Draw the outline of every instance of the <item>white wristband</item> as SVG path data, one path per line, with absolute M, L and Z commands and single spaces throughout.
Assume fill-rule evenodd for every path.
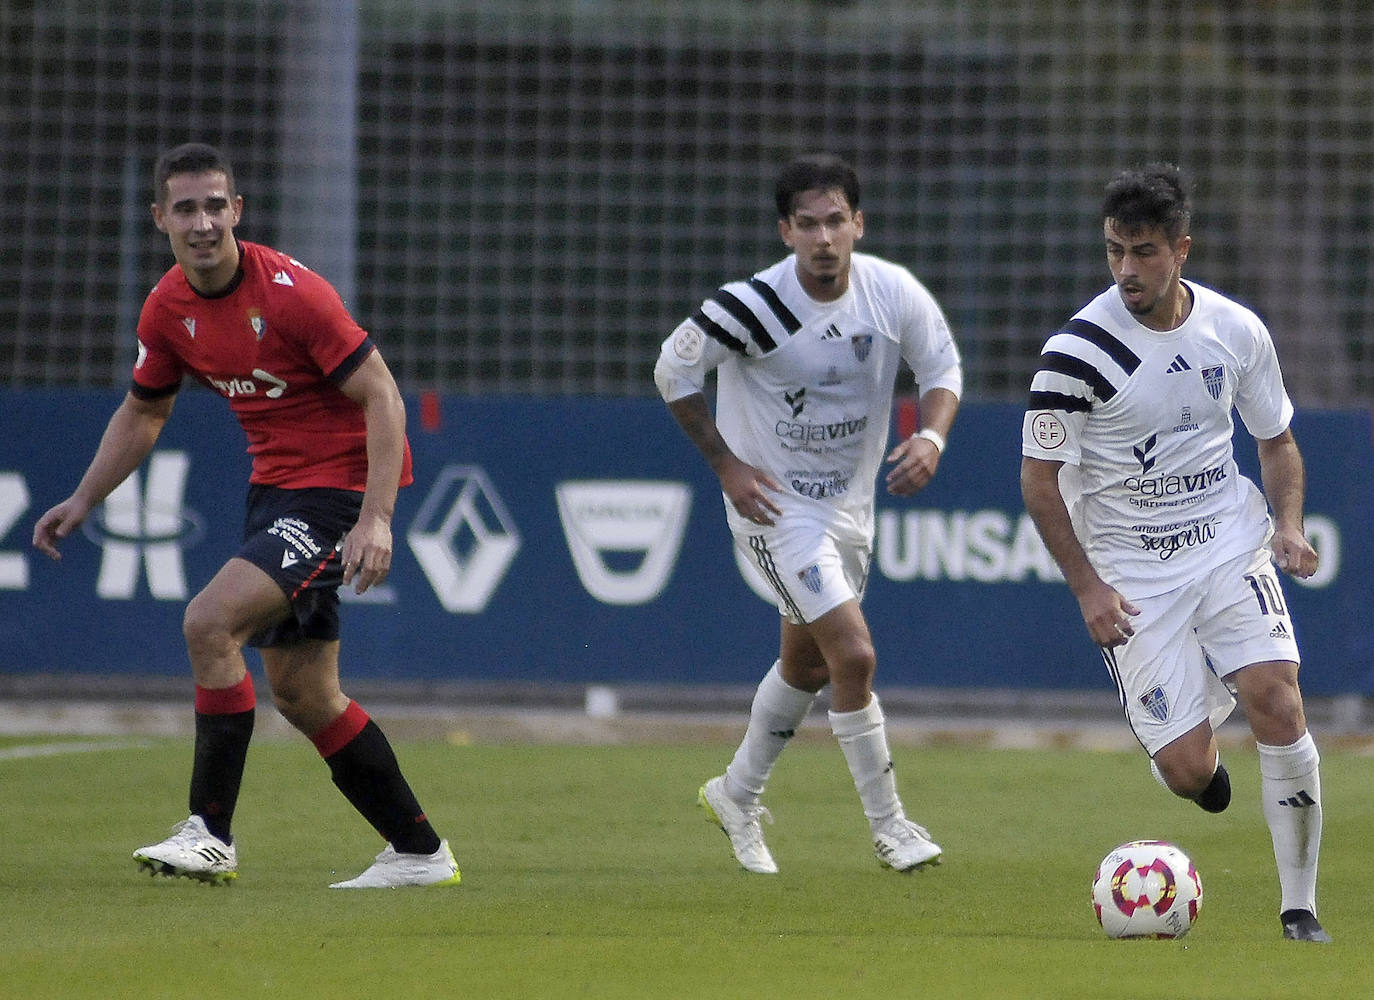
M 929 440 L 936 448 L 938 453 L 942 454 L 945 449 L 946 442 L 944 437 L 938 432 L 930 428 L 923 428 L 914 435 L 914 436 Z

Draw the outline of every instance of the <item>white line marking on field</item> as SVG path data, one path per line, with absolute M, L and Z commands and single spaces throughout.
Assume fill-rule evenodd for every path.
M 36 758 L 78 753 L 129 749 L 147 746 L 146 742 L 112 741 L 88 741 L 45 744 L 22 745 L 5 748 L 0 748 L 0 760 Z

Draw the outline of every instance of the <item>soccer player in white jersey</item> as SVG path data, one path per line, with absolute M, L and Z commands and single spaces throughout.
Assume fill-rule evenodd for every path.
M 1285 939 L 1330 941 L 1316 918 L 1316 880 L 1322 821 L 1318 752 L 1308 731 L 1298 681 L 1299 652 L 1276 568 L 1305 579 L 1316 571 L 1318 556 L 1303 533 L 1304 467 L 1290 424 L 1293 412 L 1268 330 L 1253 311 L 1180 275 L 1191 245 L 1189 191 L 1177 167 L 1157 164 L 1118 174 L 1107 186 L 1101 215 L 1112 285 L 1085 306 L 1044 347 L 1024 418 L 1021 481 L 1026 507 L 1062 571 L 1119 691 L 1126 717 L 1162 785 L 1213 813 L 1226 809 L 1232 794 L 1213 731 L 1239 697 L 1258 745 L 1263 811 L 1272 839 L 1281 890 L 1280 919 Z M 1239 472 L 1232 452 L 1233 409 L 1257 443 L 1263 493 Z
M 759 802 L 773 766 L 826 684 L 831 686 L 829 721 L 853 775 L 879 861 L 896 870 L 912 870 L 938 861 L 941 851 L 924 828 L 907 819 L 898 795 L 881 707 L 872 689 L 876 660 L 872 636 L 860 606 L 872 551 L 875 481 L 886 459 L 888 492 L 905 497 L 923 488 L 935 474 L 958 404 L 963 381 L 959 354 L 937 302 L 906 268 L 853 250 L 864 229 L 856 172 L 835 155 L 797 157 L 780 172 L 775 193 L 781 239 L 794 253 L 751 278 L 723 286 L 665 340 L 655 372 L 656 384 L 674 417 L 720 479 L 728 523 L 738 547 L 773 586 L 781 614 L 780 655 L 757 688 L 745 737 L 724 773 L 703 784 L 698 803 L 727 834 L 740 865 L 756 874 L 778 871 L 761 833 L 760 818 L 772 818 Z M 888 435 L 895 379 L 905 358 L 921 391 L 922 430 L 889 450 Z M 706 400 L 704 383 L 710 371 L 717 371 L 715 416 Z

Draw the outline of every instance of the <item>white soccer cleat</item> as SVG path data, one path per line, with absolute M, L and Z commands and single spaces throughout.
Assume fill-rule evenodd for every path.
M 898 814 L 872 825 L 874 852 L 881 864 L 898 871 L 907 871 L 938 863 L 942 853 L 940 846 L 934 843 L 926 829 Z
M 776 874 L 778 868 L 763 839 L 760 817 L 772 822 L 771 814 L 763 805 L 741 806 L 728 796 L 724 788 L 724 776 L 719 776 L 709 780 L 699 789 L 698 804 L 705 812 L 707 819 L 721 828 L 729 838 L 736 858 L 747 871 L 760 874 Z
M 341 889 L 368 888 L 391 888 L 417 886 L 456 885 L 461 881 L 461 874 L 447 841 L 443 840 L 434 854 L 424 855 L 397 852 L 390 843 L 379 853 L 371 866 L 355 878 L 331 884 L 330 888 Z
M 156 875 L 171 877 L 185 877 L 213 884 L 223 884 L 237 877 L 236 845 L 222 841 L 208 831 L 201 817 L 193 815 L 175 827 L 171 836 L 160 843 L 140 848 L 132 854 L 141 869 Z

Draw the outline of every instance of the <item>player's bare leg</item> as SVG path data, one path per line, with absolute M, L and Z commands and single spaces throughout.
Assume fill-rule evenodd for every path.
M 341 691 L 338 666 L 339 641 L 307 640 L 261 649 L 263 662 L 277 708 L 289 722 L 309 738 L 329 767 L 334 785 L 388 843 L 373 865 L 359 877 L 333 884 L 341 888 L 366 888 L 459 883 L 460 875 L 448 845 L 434 831 L 402 773 L 389 741 L 360 705 Z
M 237 858 L 231 827 L 255 720 L 255 692 L 242 655 L 242 646 L 253 633 L 285 615 L 290 610 L 280 588 L 256 566 L 236 558 L 229 561 L 185 609 L 183 629 L 195 684 L 195 748 L 188 798 L 190 814 L 165 841 L 138 849 L 133 856 L 141 867 L 154 873 L 223 883 L 237 876 Z
M 707 780 L 699 790 L 698 801 L 708 820 L 721 828 L 729 838 L 736 858 L 744 869 L 759 874 L 775 874 L 778 868 L 764 840 L 761 820 L 772 821 L 770 812 L 758 803 L 775 764 L 811 710 L 819 690 L 829 681 L 825 662 L 803 629 L 781 618 L 780 657 L 759 684 L 751 704 L 750 717 L 746 732 L 724 774 Z
M 894 769 L 881 705 L 871 689 L 877 661 L 869 629 L 856 600 L 850 599 L 805 627 L 806 639 L 793 635 L 792 647 L 802 668 L 814 662 L 813 648 L 827 666 L 832 691 L 829 721 L 846 759 L 871 829 L 875 853 L 881 863 L 898 870 L 910 870 L 937 862 L 942 850 L 922 827 L 907 818 L 897 792 Z M 784 658 L 784 676 L 788 676 L 789 662 Z
M 1221 762 L 1214 733 L 1209 722 L 1205 721 L 1156 752 L 1152 760 L 1152 769 L 1162 784 L 1176 795 L 1195 801 L 1207 812 L 1220 812 L 1226 809 L 1232 799 L 1229 773 Z
M 1298 664 L 1285 661 L 1271 661 L 1247 666 L 1231 676 L 1255 737 L 1260 758 L 1262 807 L 1271 834 L 1282 893 L 1281 917 L 1285 938 L 1324 942 L 1331 939 L 1316 920 L 1316 885 L 1323 816 L 1318 751 L 1308 731 L 1297 677 Z

